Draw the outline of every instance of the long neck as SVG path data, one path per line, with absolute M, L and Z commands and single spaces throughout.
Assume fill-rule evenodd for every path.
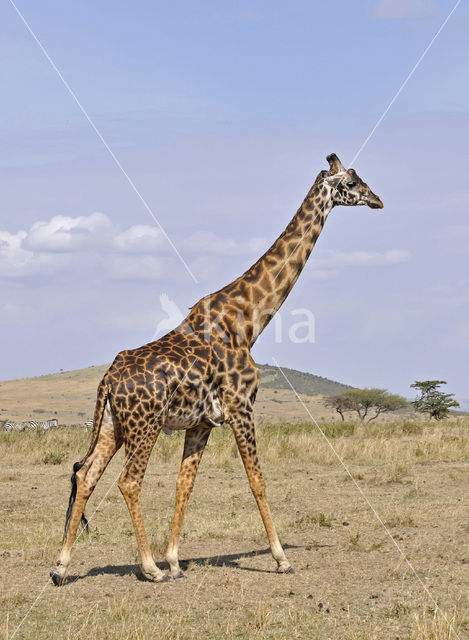
M 257 338 L 283 303 L 297 280 L 321 232 L 328 214 L 333 206 L 330 187 L 318 178 L 299 209 L 286 228 L 265 254 L 241 276 L 222 289 L 204 298 L 192 308 L 187 320 L 190 326 L 200 331 L 208 331 L 213 335 L 212 326 L 216 325 L 217 335 L 224 335 L 231 343 L 253 345 Z

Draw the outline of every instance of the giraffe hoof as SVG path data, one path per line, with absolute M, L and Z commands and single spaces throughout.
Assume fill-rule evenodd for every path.
M 277 569 L 277 573 L 284 574 L 294 574 L 295 572 L 293 568 L 294 567 L 289 566 L 285 568 L 281 567 L 278 567 Z
M 175 579 L 185 578 L 186 576 L 181 572 L 180 572 L 175 575 L 170 576 L 172 577 L 170 578 Z
M 162 576 L 161 579 L 157 580 L 156 581 L 156 582 L 161 583 L 169 582 L 170 581 L 170 577 L 166 574 Z
M 61 576 L 57 571 L 53 570 L 51 571 L 50 572 L 50 576 L 54 585 L 57 586 L 62 586 L 65 580 L 65 576 Z
M 160 574 L 156 575 L 152 573 L 148 572 L 146 572 L 142 569 L 141 573 L 144 579 L 153 582 L 159 583 L 168 582 L 170 579 L 168 575 L 164 574 Z

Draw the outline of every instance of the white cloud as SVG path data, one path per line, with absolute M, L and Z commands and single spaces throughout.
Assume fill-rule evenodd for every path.
M 69 269 L 82 270 L 100 263 L 104 274 L 108 273 L 112 277 L 151 279 L 164 276 L 164 269 L 157 256 L 163 252 L 168 253 L 170 249 L 162 234 L 156 227 L 136 225 L 122 231 L 103 213 L 92 213 L 91 215 L 74 217 L 58 215 L 47 221 L 36 221 L 28 231 L 21 230 L 15 233 L 0 230 L 0 277 L 31 277 L 49 275 Z M 125 255 L 136 252 L 138 256 Z
M 361 251 L 347 252 L 331 251 L 323 258 L 313 259 L 314 266 L 324 269 L 336 269 L 342 267 L 368 267 L 387 266 L 407 262 L 410 258 L 410 252 L 403 250 L 388 250 L 383 252 L 375 252 Z
M 55 269 L 63 266 L 63 260 L 49 254 L 35 253 L 24 248 L 23 244 L 28 234 L 24 231 L 18 231 L 15 235 L 6 231 L 0 231 L 0 277 L 6 277 L 11 278 L 37 275 L 47 273 L 53 273 Z
M 35 222 L 28 231 L 21 230 L 15 233 L 0 230 L 0 277 L 23 277 L 48 276 L 72 270 L 82 273 L 87 269 L 115 279 L 158 280 L 172 278 L 174 255 L 166 239 L 156 226 L 136 225 L 123 229 L 116 226 L 109 217 L 101 213 L 94 213 L 88 216 L 53 216 L 50 220 Z M 210 231 L 199 231 L 184 239 L 174 238 L 175 244 L 200 278 L 207 279 L 216 278 L 230 259 L 240 257 L 239 271 L 246 267 L 269 247 L 268 242 L 261 238 L 249 238 L 239 241 L 218 235 Z M 409 252 L 401 250 L 389 250 L 382 252 L 328 252 L 313 259 L 314 270 L 311 277 L 315 279 L 326 279 L 336 276 L 341 267 L 373 267 L 397 264 L 409 260 Z M 233 278 L 240 273 L 233 271 Z
M 24 246 L 28 249 L 37 251 L 58 252 L 80 251 L 89 249 L 93 246 L 98 246 L 104 243 L 109 235 L 113 232 L 113 226 L 108 217 L 100 213 L 94 213 L 88 216 L 73 217 L 58 215 L 53 217 L 48 221 L 41 221 L 34 223 L 24 240 Z
M 53 216 L 50 220 L 35 222 L 28 231 L 21 230 L 15 233 L 0 230 L 0 277 L 24 277 L 51 274 L 55 271 L 70 268 L 81 269 L 101 263 L 103 273 L 115 278 L 153 279 L 169 277 L 168 257 L 174 258 L 171 247 L 161 231 L 156 226 L 135 225 L 125 229 L 119 228 L 103 213 L 93 213 L 87 216 Z M 212 268 L 215 261 L 231 256 L 246 255 L 257 258 L 269 245 L 263 238 L 252 238 L 238 242 L 209 231 L 195 233 L 184 239 L 175 238 L 175 243 L 184 256 L 207 259 Z
M 25 231 L 19 231 L 15 234 L 5 231 L 0 231 L 0 251 L 19 250 L 22 242 L 27 235 Z
M 15 235 L 6 231 L 0 231 L 0 271 L 2 272 L 8 269 L 15 270 L 24 267 L 29 261 L 31 257 L 31 253 L 26 251 L 22 248 L 22 244 L 27 235 L 25 231 L 18 231 Z
M 136 225 L 126 230 L 119 233 L 113 238 L 113 245 L 117 250 L 125 252 L 132 252 L 141 253 L 152 252 L 165 246 L 167 242 L 162 233 L 156 226 L 140 225 Z
M 435 13 L 436 5 L 433 0 L 379 0 L 373 5 L 372 12 L 375 17 L 386 19 L 397 19 L 408 18 L 415 19 L 427 17 Z

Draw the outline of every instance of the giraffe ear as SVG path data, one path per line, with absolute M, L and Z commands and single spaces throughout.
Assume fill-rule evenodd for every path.
M 328 162 L 330 166 L 330 174 L 335 174 L 337 173 L 346 171 L 341 162 L 336 154 L 332 153 L 332 154 L 328 155 L 326 159 Z

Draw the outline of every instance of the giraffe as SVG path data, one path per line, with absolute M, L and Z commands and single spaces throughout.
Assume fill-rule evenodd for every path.
M 330 168 L 320 172 L 299 209 L 283 232 L 261 258 L 237 279 L 218 291 L 204 297 L 191 308 L 189 313 L 179 326 L 154 342 L 118 354 L 98 386 L 94 422 L 90 445 L 84 458 L 73 465 L 72 486 L 66 518 L 63 544 L 57 565 L 50 574 L 55 585 L 63 585 L 70 562 L 72 548 L 80 521 L 86 524 L 84 510 L 87 501 L 110 460 L 121 446 L 125 445 L 125 460 L 118 484 L 131 515 L 139 550 L 142 573 L 150 581 L 161 582 L 182 576 L 178 558 L 179 538 L 185 511 L 201 458 L 212 428 L 225 423 L 230 424 L 255 499 L 265 527 L 271 551 L 279 573 L 293 572 L 278 538 L 266 497 L 266 489 L 257 454 L 253 411 L 260 375 L 250 351 L 257 338 L 287 297 L 299 276 L 333 207 L 337 205 L 367 205 L 378 210 L 384 205 L 353 169 L 345 169 L 335 153 L 326 157 Z M 182 460 L 177 480 L 174 516 L 166 557 L 170 570 L 170 577 L 155 565 L 145 531 L 141 507 L 140 490 L 151 451 L 163 427 L 173 430 L 186 430 Z

